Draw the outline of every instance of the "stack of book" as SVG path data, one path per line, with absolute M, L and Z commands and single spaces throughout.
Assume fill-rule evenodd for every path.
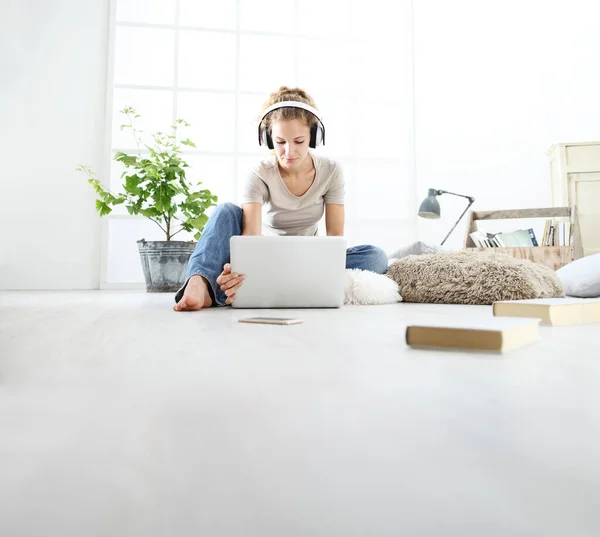
M 572 241 L 572 234 L 571 223 L 554 219 L 549 219 L 545 221 L 544 233 L 542 243 L 543 246 L 570 246 Z
M 548 246 L 570 246 L 572 243 L 572 227 L 570 222 L 566 221 L 560 221 L 556 219 L 548 219 L 545 223 L 544 231 L 541 243 L 537 240 L 534 230 L 530 228 L 526 230 L 523 229 L 507 233 L 487 233 L 482 230 L 471 232 L 470 236 L 476 246 L 481 248 L 494 247 L 525 247 Z
M 512 350 L 541 339 L 539 324 L 554 326 L 600 322 L 600 298 L 592 299 L 568 298 L 498 301 L 493 304 L 493 317 L 480 316 L 476 318 L 465 319 L 458 317 L 431 319 L 424 323 L 414 323 L 407 326 L 405 334 L 406 342 L 410 347 L 424 347 L 504 352 Z M 575 332 L 572 337 L 578 337 Z

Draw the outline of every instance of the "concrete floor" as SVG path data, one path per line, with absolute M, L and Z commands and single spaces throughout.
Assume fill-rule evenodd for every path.
M 407 349 L 404 342 L 405 323 L 435 315 L 491 315 L 491 307 L 422 305 L 354 306 L 338 310 L 264 311 L 217 309 L 193 313 L 172 312 L 173 296 L 101 291 L 97 292 L 0 292 L 0 537 L 198 537 L 222 537 L 545 536 L 589 537 L 600 535 L 600 390 L 599 325 L 542 328 L 543 340 L 505 355 Z M 241 317 L 268 313 L 303 317 L 304 324 L 289 326 L 251 325 L 236 322 Z

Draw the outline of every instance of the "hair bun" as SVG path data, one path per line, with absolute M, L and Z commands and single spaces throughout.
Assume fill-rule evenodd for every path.
M 310 95 L 304 90 L 300 88 L 291 88 L 287 86 L 280 86 L 278 90 L 270 94 L 262 108 L 262 113 L 271 106 L 279 102 L 288 101 L 295 101 L 303 103 L 317 109 L 317 105 Z M 316 125 L 318 120 L 314 115 L 305 110 L 297 108 L 283 108 L 271 112 L 263 120 L 266 127 L 270 128 L 272 121 L 296 119 L 302 119 L 308 126 Z

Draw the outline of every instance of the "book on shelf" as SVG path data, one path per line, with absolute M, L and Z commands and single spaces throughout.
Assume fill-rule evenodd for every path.
M 537 299 L 494 302 L 493 307 L 494 316 L 501 317 L 517 317 L 542 319 L 542 324 L 551 325 L 561 325 L 578 324 L 594 322 L 600 322 L 600 299 L 562 298 L 553 298 L 549 299 Z
M 531 228 L 527 230 L 519 230 L 511 232 L 504 232 L 492 234 L 480 230 L 470 233 L 471 238 L 477 247 L 526 247 L 537 246 L 537 240 L 535 236 L 534 230 Z
M 567 221 L 560 221 L 556 219 L 547 219 L 545 223 L 544 232 L 542 243 L 545 246 L 572 246 L 572 229 L 571 222 Z
M 528 229 L 528 230 L 530 237 L 531 243 L 532 241 L 532 246 L 536 247 L 539 246 L 536 238 L 534 230 L 531 228 Z
M 510 232 L 488 233 L 481 229 L 473 232 L 469 234 L 475 245 L 480 248 L 498 247 L 509 248 L 548 246 L 572 246 L 572 227 L 571 222 L 554 219 L 547 219 L 544 225 L 544 229 L 542 237 L 539 241 L 533 228 L 523 229 Z
M 490 317 L 488 318 L 466 319 L 446 319 L 432 320 L 419 324 L 411 324 L 406 327 L 406 344 L 413 347 L 478 350 L 500 352 L 506 352 L 517 348 L 540 339 L 539 325 L 540 319 L 509 318 L 505 317 Z

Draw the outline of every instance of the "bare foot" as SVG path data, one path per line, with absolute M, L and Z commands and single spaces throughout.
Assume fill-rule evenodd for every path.
M 206 279 L 199 275 L 195 275 L 190 278 L 183 295 L 179 302 L 173 307 L 174 311 L 195 311 L 212 306 L 212 300 L 208 288 L 208 283 Z

